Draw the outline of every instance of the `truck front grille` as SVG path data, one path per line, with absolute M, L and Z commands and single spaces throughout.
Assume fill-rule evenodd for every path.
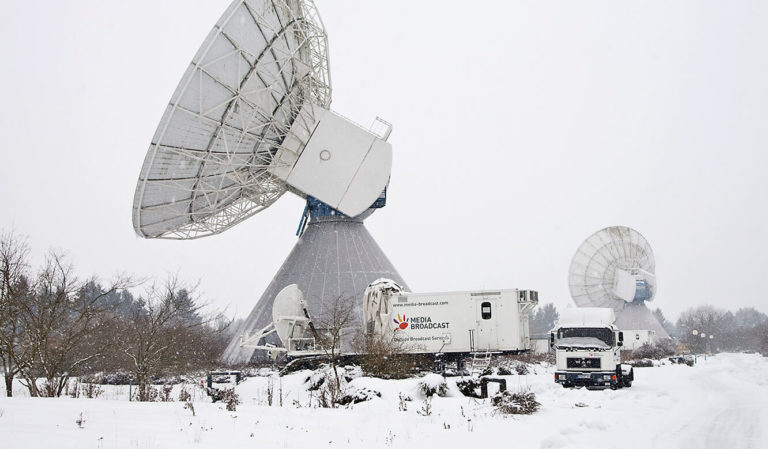
M 567 368 L 586 368 L 601 369 L 600 358 L 567 358 Z

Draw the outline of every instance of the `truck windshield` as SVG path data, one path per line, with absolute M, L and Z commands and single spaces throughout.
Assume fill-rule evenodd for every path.
M 614 342 L 614 334 L 612 330 L 607 328 L 562 328 L 558 330 L 557 338 L 558 336 L 557 347 L 588 348 L 607 349 L 613 346 Z

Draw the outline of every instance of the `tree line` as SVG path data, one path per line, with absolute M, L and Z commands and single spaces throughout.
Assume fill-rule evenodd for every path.
M 30 263 L 30 249 L 26 238 L 10 231 L 0 233 L 0 362 L 2 366 L 7 396 L 11 397 L 13 380 L 17 377 L 33 397 L 57 397 L 63 394 L 70 378 L 102 372 L 126 371 L 137 386 L 137 400 L 150 400 L 152 379 L 162 376 L 182 375 L 208 368 L 215 365 L 228 340 L 227 330 L 229 322 L 219 313 L 208 312 L 192 286 L 186 285 L 173 275 L 160 283 L 139 282 L 125 275 L 106 283 L 94 278 L 79 280 L 70 259 L 58 251 L 49 251 L 41 266 L 33 269 Z M 135 296 L 131 290 L 145 284 L 142 294 Z
M 741 351 L 758 352 L 768 356 L 768 315 L 752 307 L 741 308 L 734 312 L 708 305 L 701 305 L 684 310 L 676 322 L 669 321 L 658 307 L 651 312 L 675 342 L 681 344 L 684 349 L 693 352 L 737 352 Z M 532 336 L 546 334 L 554 327 L 559 315 L 554 304 L 549 303 L 538 307 L 530 317 L 530 332 Z

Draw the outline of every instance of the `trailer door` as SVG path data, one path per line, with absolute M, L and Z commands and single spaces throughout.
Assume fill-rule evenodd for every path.
M 498 300 L 485 297 L 476 299 L 476 319 L 475 346 L 474 351 L 498 350 L 498 334 L 496 324 L 498 321 Z

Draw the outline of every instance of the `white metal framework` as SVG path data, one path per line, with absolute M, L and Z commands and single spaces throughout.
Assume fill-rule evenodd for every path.
M 316 124 L 316 105 L 326 110 L 332 103 L 326 33 L 312 0 L 235 0 L 217 23 L 192 61 L 173 95 L 154 136 L 143 165 L 134 198 L 133 221 L 136 232 L 142 237 L 155 238 L 189 239 L 219 233 L 269 206 L 290 188 L 274 173 L 286 165 L 293 165 Z

